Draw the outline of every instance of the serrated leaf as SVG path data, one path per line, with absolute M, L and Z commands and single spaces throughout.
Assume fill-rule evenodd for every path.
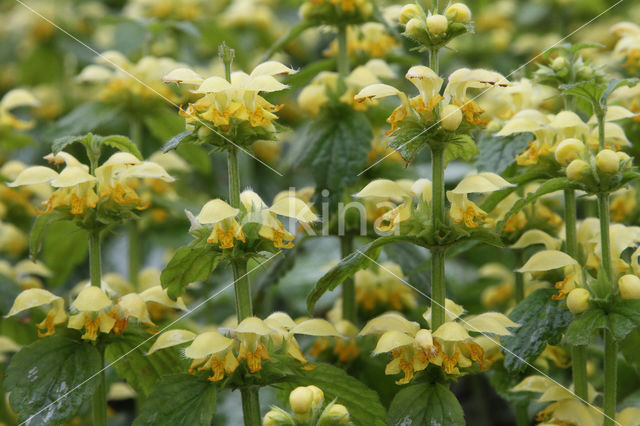
M 125 333 L 113 338 L 112 342 L 108 344 L 105 350 L 105 359 L 117 373 L 119 377 L 124 379 L 139 393 L 146 396 L 152 392 L 160 379 L 166 375 L 183 372 L 188 368 L 188 364 L 180 352 L 174 348 L 169 348 L 146 356 L 148 351 L 153 343 L 152 335 L 130 326 Z
M 135 143 L 125 136 L 119 135 L 110 135 L 100 139 L 100 144 L 110 146 L 120 151 L 128 152 L 135 156 L 142 161 L 142 156 Z
M 87 231 L 79 227 L 72 221 L 64 220 L 50 223 L 46 231 L 46 235 L 43 240 L 42 249 L 42 259 L 45 264 L 52 272 L 52 276 L 47 279 L 47 283 L 51 286 L 57 286 L 63 284 L 75 267 L 81 263 L 87 258 L 88 250 L 87 240 L 88 236 Z
M 171 150 L 176 149 L 181 142 L 185 139 L 193 134 L 193 130 L 187 130 L 174 136 L 170 139 L 167 142 L 162 148 L 162 151 L 166 153 L 167 152 Z
M 430 281 L 429 270 L 425 267 L 429 262 L 430 255 L 427 250 L 413 244 L 406 242 L 397 242 L 384 247 L 384 251 L 387 257 L 395 263 L 400 265 L 410 284 L 429 295 L 430 290 L 427 285 Z
M 572 345 L 587 345 L 589 342 L 591 337 L 596 330 L 600 328 L 605 328 L 607 324 L 607 315 L 600 309 L 593 308 L 584 312 L 575 318 L 568 327 L 565 337 L 566 342 Z
M 555 289 L 537 289 L 515 307 L 509 315 L 510 319 L 521 325 L 513 331 L 511 336 L 504 336 L 500 339 L 505 357 L 504 365 L 511 372 L 518 372 L 523 370 L 536 359 L 548 344 L 558 344 L 565 330 L 572 320 L 573 314 L 557 300 L 553 300 L 551 296 L 555 294 Z
M 445 155 L 444 159 L 445 165 L 454 160 L 459 158 L 469 162 L 475 155 L 479 153 L 478 147 L 472 137 L 468 135 L 459 135 L 446 144 Z
M 307 308 L 310 313 L 313 312 L 316 303 L 324 293 L 335 288 L 347 278 L 353 275 L 357 271 L 366 267 L 371 263 L 371 259 L 376 259 L 383 246 L 398 241 L 416 241 L 412 237 L 398 236 L 393 235 L 378 238 L 364 247 L 356 250 L 342 260 L 324 275 L 320 278 L 307 298 Z
M 216 409 L 217 385 L 202 377 L 194 375 L 183 373 L 163 377 L 149 397 L 145 400 L 139 415 L 134 422 L 134 426 L 152 425 L 157 426 L 165 425 L 170 426 L 181 424 L 188 425 L 210 425 Z
M 373 137 L 373 132 L 369 121 L 364 113 L 352 109 L 346 105 L 341 105 L 326 110 L 313 121 L 309 127 L 303 143 L 308 146 L 303 155 L 301 163 L 309 167 L 316 183 L 318 193 L 325 189 L 329 190 L 329 201 L 334 207 L 340 199 L 345 188 L 357 181 L 359 172 L 363 170 Z
M 476 168 L 481 172 L 489 171 L 494 173 L 501 174 L 515 161 L 515 157 L 525 149 L 530 141 L 534 139 L 530 133 L 523 133 L 511 135 L 504 137 L 497 136 L 482 132 L 478 132 L 476 139 L 479 152 L 475 164 Z
M 169 297 L 175 299 L 183 294 L 186 287 L 189 283 L 207 280 L 212 272 L 216 267 L 221 257 L 220 253 L 212 250 L 208 247 L 200 247 L 186 246 L 177 249 L 175 254 L 161 274 L 161 281 L 162 287 L 167 289 Z
M 420 425 L 434 425 L 461 426 L 466 425 L 462 408 L 453 393 L 446 387 L 439 383 L 429 384 L 423 383 L 405 387 L 396 395 L 391 404 L 387 418 L 387 424 L 391 426 Z
M 620 344 L 620 350 L 624 357 L 627 362 L 634 367 L 637 372 L 640 372 L 640 351 L 637 350 L 640 346 L 640 328 L 637 328 L 627 336 Z
M 54 222 L 67 219 L 67 215 L 63 213 L 55 211 L 39 215 L 34 221 L 29 236 L 29 250 L 30 258 L 35 261 L 42 247 L 42 239 L 49 225 Z
M 76 414 L 84 402 L 92 397 L 98 381 L 98 377 L 90 378 L 102 368 L 101 357 L 94 345 L 61 333 L 40 339 L 25 347 L 13 357 L 7 371 L 5 382 L 5 390 L 10 392 L 10 403 L 14 411 L 20 413 L 20 420 L 30 425 L 63 424 Z
M 640 326 L 640 299 L 631 299 L 629 300 L 622 300 L 617 302 L 610 308 L 609 315 L 609 327 L 617 340 L 623 340 L 627 335 Z
M 86 148 L 94 136 L 90 133 L 83 135 L 79 135 L 65 136 L 54 140 L 52 144 L 52 150 L 53 154 L 57 154 L 63 150 L 69 145 L 78 142 L 82 143 Z
M 353 377 L 348 375 L 344 370 L 327 364 L 316 364 L 314 370 L 306 370 L 298 368 L 294 370 L 294 375 L 288 375 L 278 387 L 283 387 L 286 394 L 296 387 L 301 386 L 315 385 L 323 391 L 326 401 L 338 400 L 336 402 L 343 405 L 348 409 L 351 421 L 357 425 L 383 426 L 386 413 L 379 400 L 378 394 Z

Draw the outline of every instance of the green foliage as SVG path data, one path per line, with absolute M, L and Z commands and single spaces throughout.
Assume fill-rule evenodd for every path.
M 521 325 L 513 331 L 511 336 L 504 336 L 499 340 L 503 346 L 503 352 L 505 356 L 504 365 L 512 373 L 522 371 L 539 356 L 547 344 L 553 345 L 559 343 L 573 316 L 569 310 L 560 302 L 552 299 L 552 295 L 556 292 L 552 289 L 538 289 L 517 305 L 509 315 L 510 319 Z
M 113 120 L 120 112 L 120 108 L 113 105 L 99 102 L 88 102 L 80 105 L 56 122 L 49 132 L 51 139 L 66 135 L 74 135 L 81 134 L 85 132 L 93 131 L 100 126 Z
M 167 289 L 169 297 L 174 299 L 182 295 L 187 285 L 193 282 L 207 280 L 221 259 L 221 253 L 206 246 L 199 246 L 192 244 L 178 249 L 161 274 L 161 279 L 162 287 Z
M 7 370 L 5 389 L 10 392 L 10 405 L 20 416 L 20 421 L 36 424 L 60 424 L 67 421 L 76 414 L 84 402 L 91 399 L 99 379 L 93 376 L 102 368 L 101 357 L 95 346 L 80 340 L 78 333 L 58 334 L 40 339 L 23 349 L 13 357 Z
M 467 161 L 471 160 L 476 155 L 479 153 L 478 147 L 471 136 L 463 134 L 459 134 L 448 142 L 445 149 L 445 165 L 456 159 L 461 159 Z
M 193 130 L 186 130 L 172 137 L 167 142 L 162 148 L 162 151 L 166 153 L 171 150 L 175 149 L 184 141 L 191 141 L 196 140 Z
M 123 378 L 141 395 L 148 396 L 155 388 L 162 376 L 182 372 L 188 368 L 188 363 L 176 348 L 169 348 L 146 355 L 153 342 L 153 335 L 144 332 L 138 328 L 129 326 L 124 334 L 113 337 L 112 341 L 105 348 L 105 359 L 114 369 L 119 377 Z
M 88 236 L 87 231 L 79 227 L 73 222 L 65 220 L 51 223 L 46 231 L 46 236 L 44 240 L 42 252 L 42 257 L 45 264 L 53 273 L 51 277 L 47 280 L 50 286 L 57 286 L 63 284 L 71 272 L 87 258 L 88 248 L 87 242 Z
M 384 245 L 399 241 L 417 241 L 413 238 L 404 236 L 392 236 L 381 237 L 361 248 L 356 250 L 342 260 L 324 275 L 316 284 L 314 288 L 307 298 L 307 308 L 309 312 L 313 312 L 316 303 L 325 292 L 335 289 L 339 284 L 359 270 L 367 267 L 372 263 L 372 259 L 376 259 Z
M 422 383 L 404 387 L 394 398 L 389 409 L 386 424 L 395 426 L 408 425 L 442 425 L 461 426 L 466 424 L 463 411 L 454 394 L 445 386 L 439 383 Z
M 501 174 L 512 164 L 514 163 L 516 155 L 526 148 L 528 144 L 534 138 L 528 133 L 515 134 L 503 137 L 492 135 L 486 132 L 478 132 L 476 135 L 479 152 L 475 165 L 480 172 L 491 172 Z
M 326 364 L 317 364 L 313 370 L 306 370 L 298 368 L 293 370 L 294 374 L 286 377 L 282 383 L 277 385 L 282 390 L 283 394 L 287 394 L 296 387 L 301 386 L 315 385 L 323 391 L 326 402 L 335 399 L 337 403 L 344 405 L 349 411 L 351 421 L 357 425 L 371 425 L 380 426 L 384 425 L 385 411 L 379 400 L 377 393 L 368 388 L 358 380 L 350 376 L 342 369 Z
M 33 224 L 29 237 L 29 253 L 32 260 L 36 260 L 42 247 L 42 243 L 44 235 L 48 228 L 52 223 L 66 219 L 67 215 L 61 212 L 55 211 L 37 216 Z
M 599 329 L 603 329 L 608 328 L 613 334 L 616 340 L 622 341 L 633 331 L 640 325 L 640 300 L 621 300 L 613 303 L 605 309 L 598 307 L 593 307 L 576 317 L 567 330 L 565 338 L 567 343 L 575 345 L 584 345 L 588 344 L 592 335 Z
M 364 113 L 354 110 L 346 105 L 336 105 L 323 111 L 310 125 L 304 139 L 305 149 L 300 160 L 301 163 L 309 167 L 316 183 L 316 191 L 319 193 L 325 189 L 329 190 L 329 202 L 334 207 L 342 197 L 344 190 L 357 181 L 359 172 L 364 168 L 373 137 L 373 132 L 369 121 Z
M 71 144 L 76 143 L 81 143 L 85 148 L 90 159 L 97 163 L 100 157 L 102 145 L 110 146 L 120 151 L 131 153 L 142 161 L 142 156 L 136 145 L 128 137 L 120 135 L 101 136 L 88 133 L 89 134 L 77 136 L 66 136 L 55 140 L 52 145 L 52 150 L 55 155 Z
M 576 96 L 588 101 L 594 107 L 596 116 L 601 112 L 606 111 L 608 97 L 618 88 L 624 86 L 633 86 L 637 83 L 638 79 L 621 79 L 613 78 L 603 82 L 596 80 L 587 80 L 571 84 L 561 85 L 560 87 L 566 94 Z
M 154 425 L 164 425 L 171 426 L 179 424 L 192 425 L 210 425 L 216 409 L 217 385 L 200 376 L 184 373 L 164 376 L 143 404 L 139 415 L 135 421 L 133 426 Z

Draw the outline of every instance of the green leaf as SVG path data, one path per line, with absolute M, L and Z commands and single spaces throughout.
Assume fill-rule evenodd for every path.
M 25 347 L 13 357 L 7 370 L 5 390 L 10 392 L 10 403 L 14 411 L 20 413 L 20 421 L 36 424 L 60 424 L 67 421 L 76 414 L 84 402 L 92 397 L 99 379 L 91 377 L 102 368 L 101 357 L 94 345 L 60 333 L 39 340 Z
M 20 285 L 13 279 L 1 273 L 0 274 L 0 293 L 2 296 L 0 299 L 0 316 L 6 315 L 10 310 L 16 297 L 17 297 L 21 290 Z
M 630 300 L 622 300 L 615 303 L 609 310 L 609 327 L 617 340 L 623 340 L 627 335 L 640 326 L 640 299 L 632 299 Z
M 211 159 L 205 148 L 199 145 L 193 144 L 182 144 L 177 147 L 176 152 L 181 156 L 197 171 L 203 174 L 209 174 L 211 171 Z
M 29 252 L 31 259 L 35 261 L 42 247 L 42 241 L 44 234 L 51 223 L 58 221 L 64 220 L 68 217 L 64 213 L 53 211 L 51 212 L 37 216 L 31 228 L 29 239 L 29 246 L 30 244 Z
M 424 383 L 405 387 L 396 395 L 391 404 L 387 418 L 387 424 L 392 426 L 415 425 L 434 425 L 465 426 L 464 414 L 462 408 L 453 393 L 446 387 L 440 383 L 428 384 Z
M 325 189 L 330 190 L 329 201 L 331 205 L 335 206 L 342 196 L 343 190 L 357 181 L 358 175 L 364 168 L 373 137 L 373 132 L 369 121 L 364 113 L 352 109 L 346 105 L 341 105 L 326 110 L 309 126 L 304 143 L 308 147 L 303 154 L 302 163 L 309 166 L 316 183 L 318 193 Z
M 637 349 L 640 348 L 640 328 L 636 328 L 635 330 L 628 335 L 626 337 L 620 344 L 620 350 L 624 357 L 627 362 L 634 367 L 637 372 L 640 372 L 640 351 Z
M 397 242 L 384 247 L 384 251 L 386 256 L 395 263 L 400 265 L 409 283 L 415 287 L 428 294 L 431 290 L 427 288 L 430 278 L 427 266 L 429 262 L 429 252 L 423 248 L 407 242 Z
M 114 105 L 98 102 L 89 102 L 80 105 L 56 122 L 50 132 L 51 140 L 58 136 L 80 134 L 95 130 L 99 126 L 113 120 L 121 110 Z
M 126 332 L 114 338 L 112 342 L 107 345 L 105 352 L 105 360 L 112 365 L 118 376 L 124 379 L 139 393 L 146 396 L 152 392 L 161 378 L 166 375 L 183 372 L 188 368 L 188 364 L 180 352 L 174 348 L 170 348 L 155 352 L 150 355 L 146 355 L 153 342 L 152 335 L 134 327 L 128 327 Z
M 445 155 L 445 165 L 454 160 L 460 158 L 466 161 L 471 160 L 479 151 L 477 146 L 472 137 L 468 135 L 457 135 L 456 137 L 446 144 Z
M 378 394 L 353 377 L 348 375 L 344 370 L 327 364 L 316 364 L 314 370 L 294 369 L 294 375 L 288 375 L 278 387 L 284 387 L 284 393 L 288 393 L 296 387 L 301 386 L 315 385 L 322 390 L 325 396 L 325 401 L 337 400 L 336 403 L 342 404 L 348 409 L 351 421 L 357 425 L 371 425 L 380 426 L 384 425 L 385 411 L 379 400 Z
M 586 311 L 575 318 L 568 327 L 565 337 L 566 342 L 572 345 L 587 345 L 589 342 L 592 335 L 597 329 L 606 327 L 607 323 L 607 315 L 600 309 L 594 308 Z
M 42 246 L 42 259 L 46 266 L 51 270 L 53 274 L 47 281 L 50 286 L 57 286 L 64 283 L 67 278 L 72 271 L 87 258 L 88 250 L 88 236 L 87 231 L 79 227 L 72 221 L 64 220 L 49 224 Z
M 536 191 L 529 193 L 526 197 L 519 199 L 505 215 L 502 221 L 501 221 L 499 229 L 501 229 L 510 217 L 522 210 L 527 205 L 534 202 L 539 198 L 550 193 L 561 190 L 576 188 L 575 184 L 565 177 L 556 177 L 558 178 L 553 178 L 546 181 L 538 187 Z
M 53 154 L 57 154 L 65 149 L 69 145 L 78 142 L 82 143 L 86 147 L 88 147 L 93 137 L 94 136 L 90 133 L 83 135 L 76 135 L 66 136 L 59 138 L 55 139 L 52 144 L 52 150 Z
M 371 263 L 371 259 L 375 260 L 378 256 L 383 246 L 398 241 L 416 241 L 410 237 L 393 235 L 378 238 L 364 247 L 356 250 L 342 260 L 324 275 L 320 278 L 307 298 L 307 308 L 310 313 L 313 312 L 316 303 L 324 293 L 334 289 L 347 278 L 359 270 L 365 268 Z
M 618 88 L 624 86 L 633 86 L 637 83 L 638 79 L 618 79 L 614 78 L 601 83 L 595 80 L 587 80 L 572 84 L 562 85 L 559 87 L 564 90 L 566 94 L 577 96 L 589 101 L 593 106 L 603 110 L 606 108 L 608 97 Z
M 185 122 L 184 118 L 177 114 L 175 110 L 167 108 L 159 109 L 152 114 L 145 115 L 144 122 L 150 133 L 159 140 L 163 142 L 172 139 L 177 134 L 184 131 L 185 127 Z
M 171 426 L 180 424 L 189 425 L 210 425 L 216 409 L 217 385 L 202 377 L 194 375 L 183 373 L 163 377 L 149 397 L 144 402 L 139 415 L 134 422 L 134 426 L 152 425 L 157 426 L 166 425 Z
M 523 133 L 502 137 L 489 134 L 485 132 L 478 132 L 476 136 L 479 154 L 475 163 L 476 168 L 481 172 L 489 171 L 494 173 L 501 174 L 515 161 L 515 157 L 525 149 L 530 141 L 534 139 L 530 133 Z
M 555 293 L 555 289 L 538 289 L 517 305 L 509 315 L 510 319 L 520 324 L 520 327 L 514 329 L 512 336 L 504 336 L 500 339 L 505 357 L 504 365 L 511 372 L 518 372 L 523 370 L 536 359 L 548 344 L 553 345 L 559 343 L 565 330 L 571 321 L 573 314 L 559 301 L 551 299 Z
M 314 23 L 304 20 L 294 25 L 271 46 L 263 56 L 260 62 L 264 62 L 268 60 L 278 51 L 283 48 L 304 32 L 305 30 L 314 26 Z
M 175 254 L 161 274 L 161 281 L 162 287 L 168 289 L 168 294 L 173 300 L 182 295 L 187 285 L 193 282 L 207 280 L 212 272 L 216 267 L 221 258 L 220 253 L 214 251 L 208 247 L 200 247 L 186 246 L 177 249 Z
M 110 146 L 118 150 L 130 153 L 137 157 L 138 159 L 143 160 L 142 156 L 135 143 L 125 136 L 119 135 L 110 135 L 100 139 L 100 144 Z
M 174 136 L 170 139 L 168 141 L 162 148 L 162 151 L 166 153 L 167 152 L 171 150 L 176 149 L 181 142 L 185 139 L 193 134 L 193 130 L 187 130 Z

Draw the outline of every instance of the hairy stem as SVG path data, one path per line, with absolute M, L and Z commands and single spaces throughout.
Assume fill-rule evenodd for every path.
M 337 65 L 339 75 L 343 78 L 347 77 L 350 71 L 350 65 L 348 53 L 347 38 L 347 26 L 341 23 L 338 27 L 338 31 L 337 40 L 338 44 Z
M 355 285 L 353 277 L 349 277 L 342 282 L 342 318 L 355 324 L 356 316 Z M 353 237 L 350 235 L 345 235 L 340 237 L 341 247 L 341 257 L 344 258 L 353 252 Z
M 610 224 L 609 199 L 609 193 L 598 193 L 598 203 L 600 227 L 601 251 L 603 268 L 612 287 L 614 286 L 612 273 L 613 271 L 612 267 L 610 233 L 609 234 Z
M 432 311 L 431 327 L 434 331 L 445 322 L 445 301 L 446 297 L 445 274 L 445 249 L 441 247 L 436 247 L 431 250 L 432 258 L 431 283 Z M 438 240 L 440 227 L 445 222 L 444 185 L 444 148 L 432 148 L 432 227 L 434 242 Z
M 101 257 L 100 234 L 99 230 L 96 229 L 89 231 L 89 251 L 90 273 L 90 282 L 92 286 L 100 287 L 101 283 Z
M 99 381 L 94 394 L 92 402 L 92 408 L 93 426 L 107 426 L 107 393 L 105 376 L 105 372 L 103 369 L 95 379 Z M 100 349 L 101 369 L 104 367 L 104 349 Z
M 139 274 L 142 262 L 142 258 L 141 237 L 138 224 L 134 219 L 127 224 L 127 231 L 129 245 L 128 246 L 128 274 L 130 283 L 137 289 L 139 282 Z
M 244 426 L 260 426 L 261 422 L 260 416 L 260 412 L 259 397 L 258 388 L 254 387 L 248 388 L 242 388 L 241 393 L 243 404 L 243 408 Z M 255 413 L 258 413 L 256 418 Z

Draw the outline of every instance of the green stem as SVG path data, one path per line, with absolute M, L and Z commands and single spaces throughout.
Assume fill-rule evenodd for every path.
M 353 277 L 348 277 L 342 284 L 342 315 L 343 319 L 355 324 L 356 318 L 355 284 L 354 283 Z M 353 237 L 350 235 L 339 236 L 341 245 L 341 257 L 344 258 L 353 252 Z
M 516 422 L 517 426 L 527 426 L 530 424 L 528 412 L 528 404 L 526 403 L 519 403 L 521 404 L 516 404 L 515 408 L 516 418 Z
M 612 273 L 613 271 L 611 261 L 611 246 L 609 229 L 610 225 L 609 198 L 609 193 L 598 193 L 598 203 L 600 227 L 601 248 L 602 258 L 602 263 L 609 282 L 614 286 Z
M 107 426 L 107 393 L 105 376 L 105 372 L 103 369 L 95 380 L 99 380 L 92 401 L 92 408 L 93 426 Z M 101 369 L 104 365 L 104 349 L 100 349 L 101 365 Z
M 604 366 L 605 364 L 604 397 L 604 413 L 605 417 L 604 422 L 605 426 L 613 425 L 616 414 L 616 402 L 617 380 L 617 345 L 610 330 L 605 329 L 604 333 L 605 343 Z
M 597 119 L 598 127 L 598 132 L 599 150 L 605 149 L 605 128 L 604 124 L 605 112 L 600 108 L 595 108 L 595 114 Z
M 89 250 L 90 272 L 90 282 L 92 286 L 100 287 L 101 283 L 101 258 L 100 235 L 100 230 L 91 230 L 89 233 Z
M 127 224 L 129 248 L 128 249 L 128 255 L 129 261 L 128 266 L 129 280 L 132 285 L 137 289 L 139 282 L 139 273 L 142 262 L 141 236 L 139 230 L 138 224 L 134 219 Z
M 246 318 L 253 316 L 251 286 L 248 275 L 247 261 L 243 259 L 234 259 L 231 263 L 233 271 L 237 318 L 239 323 Z M 242 404 L 243 408 L 244 424 L 252 426 L 259 426 L 261 421 L 260 414 L 259 398 L 258 387 L 241 388 Z M 240 183 L 238 154 L 236 148 L 229 148 L 227 152 L 228 158 L 229 197 L 230 203 L 234 208 L 239 208 L 240 204 Z
M 576 197 L 575 190 L 571 189 L 564 189 L 565 219 L 565 229 L 566 251 L 570 256 L 577 260 L 579 255 L 578 253 L 577 230 L 577 218 Z M 571 346 L 572 372 L 574 387 L 574 392 L 582 401 L 588 401 L 588 386 L 586 368 L 586 345 Z
M 350 71 L 350 65 L 348 53 L 347 38 L 347 26 L 344 24 L 340 24 L 338 27 L 338 31 L 337 40 L 338 44 L 337 65 L 339 75 L 343 78 L 347 77 Z
M 445 322 L 445 302 L 446 296 L 445 273 L 445 248 L 436 246 L 431 251 L 432 259 L 431 282 L 432 312 L 431 326 L 434 331 Z M 431 148 L 432 157 L 432 228 L 434 245 L 437 244 L 441 225 L 445 223 L 445 207 L 444 198 L 445 194 L 444 177 L 444 149 L 440 147 Z
M 259 397 L 258 388 L 250 387 L 252 388 L 241 388 L 241 393 L 243 404 L 244 426 L 260 426 L 261 422 L 260 416 L 260 412 Z M 257 417 L 253 414 L 257 412 Z
M 439 49 L 430 49 L 430 54 L 429 59 L 430 63 L 430 67 L 435 74 L 439 74 Z

